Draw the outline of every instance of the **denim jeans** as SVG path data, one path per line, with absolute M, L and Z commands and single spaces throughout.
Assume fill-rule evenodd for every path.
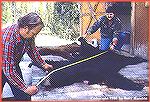
M 101 38 L 100 43 L 100 48 L 98 49 L 103 50 L 108 50 L 111 42 L 113 40 L 109 38 Z
M 127 39 L 128 41 L 127 37 L 129 37 L 129 33 L 124 32 L 120 32 L 119 36 L 118 37 L 118 42 L 116 46 L 115 47 L 116 50 L 121 50 L 121 48 L 126 42 L 127 44 Z M 113 37 L 111 38 L 109 38 L 105 37 L 107 38 L 101 37 L 100 44 L 100 48 L 98 49 L 103 50 L 108 50 L 111 42 L 112 42 Z

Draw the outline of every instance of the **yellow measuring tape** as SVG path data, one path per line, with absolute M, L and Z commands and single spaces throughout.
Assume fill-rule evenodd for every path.
M 105 51 L 103 52 L 88 58 L 81 60 L 78 61 L 74 63 L 61 67 L 52 71 L 48 74 L 41 80 L 35 85 L 38 86 L 48 77 L 53 73 L 60 70 L 64 69 L 77 64 L 84 62 L 91 59 L 95 58 L 108 52 L 109 51 Z

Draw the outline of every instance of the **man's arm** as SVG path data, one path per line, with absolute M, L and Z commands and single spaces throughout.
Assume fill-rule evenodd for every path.
M 113 29 L 114 35 L 113 33 L 113 38 L 117 38 L 118 40 L 118 35 L 122 28 L 122 23 L 120 19 L 118 18 L 116 18 L 116 20 L 115 25 Z
M 122 23 L 120 19 L 118 18 L 116 18 L 116 22 L 114 30 L 114 32 L 118 32 L 121 31 L 122 27 Z
M 99 20 L 98 20 L 87 30 L 87 34 L 92 34 L 96 32 L 101 26 L 102 22 L 102 18 L 100 16 Z
M 31 46 L 31 43 L 28 47 L 27 52 L 29 56 L 34 62 L 38 64 L 46 70 L 47 70 L 53 69 L 53 66 L 46 63 L 41 57 L 41 56 L 38 51 L 36 47 L 35 46 Z
M 110 49 L 113 50 L 117 44 L 118 42 L 118 35 L 122 28 L 122 23 L 119 18 L 116 18 L 116 22 L 115 26 L 114 31 L 112 42 L 110 45 Z
M 41 67 L 46 64 L 45 62 L 41 57 L 39 53 L 40 52 L 38 52 L 36 47 L 32 47 L 31 49 L 31 45 L 29 48 L 28 46 L 27 53 L 29 56 L 33 61 L 34 62 L 40 65 Z
M 3 55 L 2 59 L 3 61 L 2 68 L 5 75 L 11 84 L 12 84 L 20 89 L 20 90 L 25 91 L 27 89 L 26 85 L 19 75 L 17 71 L 16 70 L 16 66 L 14 60 L 15 60 L 14 57 L 14 49 L 15 47 L 13 42 L 7 42 L 3 43 Z

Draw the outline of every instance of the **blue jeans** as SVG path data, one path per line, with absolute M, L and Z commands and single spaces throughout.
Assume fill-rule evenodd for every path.
M 121 50 L 121 47 L 125 44 L 127 39 L 125 38 L 129 37 L 129 33 L 124 32 L 120 32 L 119 36 L 118 37 L 118 42 L 115 48 L 117 50 Z M 101 37 L 100 44 L 100 48 L 98 49 L 103 50 L 108 50 L 111 42 L 112 42 L 113 37 L 111 38 L 106 38 L 108 37 L 105 38 Z
M 3 86 L 2 86 L 2 89 L 4 86 L 6 82 L 10 85 L 12 92 L 14 96 L 14 99 L 15 101 L 31 101 L 31 96 L 27 94 L 23 91 L 19 89 L 13 85 L 9 83 L 8 79 L 6 77 L 4 74 L 2 70 L 2 84 Z M 16 67 L 16 69 L 21 78 L 23 79 L 23 77 L 22 77 L 22 73 L 20 68 L 19 65 Z M 3 89 L 2 90 L 3 90 Z
M 101 38 L 100 43 L 100 48 L 98 49 L 103 50 L 108 50 L 111 42 L 113 40 L 109 38 Z

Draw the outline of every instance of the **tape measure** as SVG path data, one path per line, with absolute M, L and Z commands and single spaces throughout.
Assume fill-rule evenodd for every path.
M 103 52 L 98 54 L 85 59 L 80 60 L 71 64 L 61 67 L 52 71 L 44 77 L 42 77 L 44 78 L 40 80 L 36 85 L 37 87 L 46 79 L 52 74 L 60 70 L 73 66 L 78 64 L 92 59 L 102 55 L 108 52 L 109 51 L 105 51 Z

